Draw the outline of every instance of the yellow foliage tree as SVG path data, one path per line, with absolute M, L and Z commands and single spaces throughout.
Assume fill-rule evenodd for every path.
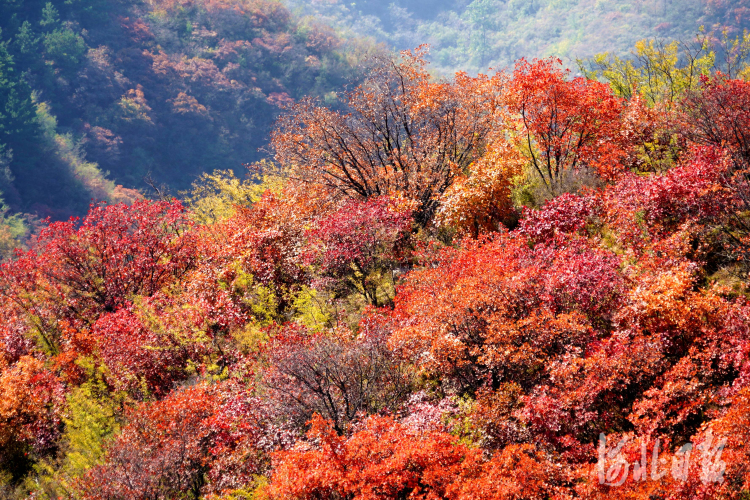
M 438 215 L 438 223 L 455 228 L 461 233 L 470 234 L 475 237 L 482 232 L 497 230 L 499 224 L 506 223 L 512 218 L 514 211 L 511 196 L 512 179 L 521 174 L 527 161 L 518 149 L 505 140 L 499 140 L 490 145 L 485 155 L 471 165 L 469 175 L 458 178 L 442 197 Z
M 596 54 L 591 62 L 591 69 L 587 69 L 583 63 L 578 61 L 586 76 L 594 79 L 603 78 L 607 80 L 617 95 L 630 99 L 638 92 L 650 106 L 660 103 L 671 103 L 678 99 L 684 92 L 695 89 L 700 83 L 701 76 L 707 75 L 715 68 L 716 56 L 707 36 L 699 36 L 694 44 L 688 44 L 675 41 L 668 43 L 655 40 L 640 40 L 631 53 L 632 58 L 622 59 L 609 53 Z
M 192 211 L 193 216 L 200 224 L 210 224 L 226 219 L 235 213 L 236 207 L 241 206 L 247 207 L 258 201 L 264 192 L 269 190 L 275 193 L 279 192 L 284 184 L 283 179 L 277 175 L 256 173 L 243 180 L 237 178 L 232 170 L 217 170 L 212 173 L 205 173 L 194 182 L 192 191 L 185 194 L 185 199 Z

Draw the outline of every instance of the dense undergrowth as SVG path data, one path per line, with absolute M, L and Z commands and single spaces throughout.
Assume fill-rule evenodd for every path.
M 253 165 L 254 180 L 239 180 L 226 170 L 204 175 L 184 202 L 174 199 L 93 205 L 85 219 L 47 224 L 29 250 L 18 253 L 0 267 L 0 495 L 7 498 L 156 499 L 389 499 L 393 498 L 530 499 L 746 498 L 750 492 L 750 363 L 750 309 L 747 286 L 750 252 L 750 90 L 740 49 L 729 62 L 736 74 L 721 73 L 711 52 L 674 60 L 671 47 L 652 46 L 642 67 L 602 56 L 586 71 L 608 77 L 609 83 L 570 75 L 557 59 L 518 61 L 513 71 L 440 81 L 428 77 L 421 51 L 371 60 L 364 83 L 341 96 L 343 111 L 310 98 L 298 101 L 278 122 L 271 138 L 275 161 Z

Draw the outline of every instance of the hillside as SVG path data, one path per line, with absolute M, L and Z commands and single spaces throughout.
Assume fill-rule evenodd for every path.
M 133 199 L 149 175 L 157 185 L 165 184 L 175 193 L 190 186 L 198 175 L 218 168 L 243 170 L 242 165 L 265 156 L 257 150 L 266 144 L 271 124 L 283 106 L 309 94 L 334 104 L 337 92 L 356 76 L 356 64 L 372 48 L 355 40 L 343 42 L 326 26 L 297 19 L 278 2 L 268 0 L 184 1 L 37 0 L 0 3 L 0 163 L 4 173 L 0 183 L 2 197 L 12 210 L 58 219 L 84 214 L 91 199 L 116 201 Z
M 364 2 L 243 0 L 6 0 L 0 3 L 0 333 L 0 500 L 748 500 L 750 493 L 750 33 L 743 32 L 750 10 L 746 0 L 513 0 Z M 400 48 L 431 40 L 435 45 L 392 54 L 378 40 Z M 477 74 L 478 68 L 521 57 L 505 70 Z M 36 232 L 21 251 L 11 251 L 31 226 Z M 576 67 L 569 58 L 609 50 Z M 697 45 L 691 35 L 698 23 L 708 26 Z M 240 164 L 257 160 L 243 179 Z M 449 79 L 435 74 L 464 68 Z
M 399 0 L 393 2 L 363 0 L 358 2 L 285 0 L 293 11 L 314 16 L 357 36 L 369 36 L 399 50 L 410 49 L 424 43 L 430 44 L 433 69 L 447 76 L 460 69 L 471 72 L 484 71 L 489 67 L 500 68 L 509 67 L 516 59 L 553 56 L 561 57 L 573 66 L 575 58 L 587 58 L 604 51 L 624 56 L 638 40 L 657 38 L 686 41 L 692 40 L 701 26 L 719 33 L 726 26 L 734 36 L 750 25 L 750 4 L 744 0 L 468 0 L 449 1 Z
M 299 99 L 274 126 L 268 147 L 277 166 L 243 181 L 223 171 L 203 176 L 184 202 L 174 198 L 94 205 L 82 221 L 47 222 L 29 249 L 0 266 L 0 498 L 51 500 L 522 500 L 739 500 L 750 496 L 750 82 L 734 76 L 750 74 L 748 39 L 731 60 L 732 76 L 714 71 L 712 54 L 674 58 L 675 45 L 644 44 L 640 69 L 614 57 L 597 61 L 598 78 L 576 77 L 556 58 L 520 62 L 509 72 L 444 81 L 431 78 L 422 52 L 372 58 L 361 84 L 339 95 L 335 104 Z

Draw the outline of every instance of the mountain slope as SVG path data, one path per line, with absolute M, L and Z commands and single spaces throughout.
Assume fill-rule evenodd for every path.
M 622 56 L 640 39 L 656 37 L 670 39 L 691 40 L 703 24 L 708 29 L 727 27 L 736 34 L 750 25 L 750 2 L 739 0 L 468 0 L 427 2 L 423 0 L 398 0 L 394 3 L 365 0 L 359 2 L 284 0 L 294 11 L 324 18 L 329 22 L 360 35 L 369 35 L 398 49 L 407 49 L 423 43 L 432 44 L 432 63 L 441 73 L 450 74 L 457 70 L 484 71 L 489 67 L 502 68 L 522 57 L 534 58 L 555 55 L 569 60 L 579 57 L 589 57 L 599 52 L 610 51 Z
M 198 174 L 218 168 L 241 168 L 242 163 L 259 160 L 272 122 L 282 106 L 305 95 L 316 95 L 333 104 L 336 91 L 355 76 L 356 61 L 371 48 L 353 41 L 343 43 L 329 28 L 310 22 L 300 22 L 280 3 L 268 0 L 186 1 L 116 1 L 88 0 L 4 2 L 0 5 L 0 98 L 5 108 L 0 115 L 1 163 L 6 171 L 0 189 L 12 209 L 60 218 L 84 212 L 91 198 L 115 201 L 136 196 L 127 189 L 143 187 L 146 176 L 175 190 L 187 188 Z

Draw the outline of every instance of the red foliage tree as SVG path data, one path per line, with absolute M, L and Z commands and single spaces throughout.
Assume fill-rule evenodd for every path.
M 62 419 L 64 404 L 64 386 L 61 380 L 45 367 L 43 362 L 30 356 L 25 356 L 9 367 L 0 365 L 0 466 L 11 472 L 15 479 L 19 479 L 26 470 L 32 459 L 48 454 L 56 449 L 62 426 Z
M 9 305 L 24 314 L 43 342 L 45 348 L 55 351 L 59 348 L 60 324 L 65 323 L 78 327 L 90 327 L 101 314 L 115 311 L 125 306 L 132 297 L 137 295 L 150 296 L 169 284 L 180 280 L 196 264 L 197 256 L 193 235 L 189 232 L 190 222 L 180 202 L 153 202 L 141 200 L 130 205 L 95 205 L 79 226 L 76 219 L 54 223 L 43 229 L 33 249 L 16 260 L 4 263 L 0 272 L 0 291 Z
M 399 263 L 405 259 L 404 252 L 411 223 L 411 214 L 409 210 L 399 209 L 397 202 L 382 196 L 362 203 L 351 199 L 338 210 L 323 218 L 309 234 L 310 246 L 309 261 L 317 266 L 321 277 L 313 281 L 315 286 L 331 290 L 338 295 L 353 291 L 362 295 L 367 302 L 377 307 L 391 301 L 393 296 L 387 296 L 387 290 L 382 290 L 378 283 L 384 279 L 393 281 L 393 272 Z
M 734 258 L 740 260 L 746 267 L 750 258 L 750 226 L 744 214 L 750 209 L 750 83 L 739 79 L 731 79 L 719 74 L 709 78 L 704 77 L 702 88 L 689 94 L 682 103 L 683 123 L 689 138 L 699 144 L 708 146 L 725 153 L 732 163 L 724 171 L 716 170 L 721 176 L 720 180 L 723 188 L 729 191 L 737 206 L 734 210 L 724 214 L 723 219 L 718 221 L 723 229 Z
M 103 463 L 91 469 L 76 485 L 76 492 L 87 500 L 144 499 L 198 498 L 228 488 L 251 483 L 254 476 L 264 473 L 270 464 L 270 451 L 290 441 L 283 429 L 274 426 L 262 404 L 232 382 L 210 385 L 202 384 L 176 391 L 162 401 L 144 404 L 129 413 L 128 423 L 107 450 Z
M 273 499 L 328 498 L 350 498 L 354 500 L 403 498 L 410 499 L 500 500 L 553 498 L 554 494 L 562 490 L 564 475 L 550 463 L 547 457 L 530 445 L 508 447 L 488 460 L 483 460 L 480 451 L 458 443 L 454 436 L 440 431 L 416 432 L 388 417 L 370 417 L 363 426 L 347 438 L 338 436 L 328 422 L 316 416 L 308 436 L 309 442 L 298 443 L 295 448 L 276 454 L 277 463 L 268 492 Z
M 96 344 L 96 353 L 108 369 L 108 377 L 116 390 L 125 390 L 138 399 L 152 397 L 163 398 L 179 382 L 185 380 L 189 375 L 188 369 L 189 363 L 198 364 L 207 353 L 210 340 L 206 334 L 201 335 L 195 324 L 188 321 L 181 321 L 175 325 L 164 324 L 156 314 L 149 321 L 144 321 L 144 315 L 148 318 L 152 304 L 147 304 L 144 311 L 135 311 L 131 308 L 103 315 L 91 329 Z M 156 303 L 156 307 L 168 307 L 163 300 Z
M 619 147 L 622 107 L 622 101 L 615 97 L 608 85 L 579 77 L 568 80 L 569 71 L 563 70 L 561 61 L 557 59 L 537 60 L 530 63 L 522 58 L 517 63 L 507 91 L 507 103 L 513 119 L 520 128 L 518 141 L 530 156 L 532 166 L 549 190 L 554 191 L 564 173 L 586 168 L 594 169 L 601 175 L 608 178 L 617 174 L 616 167 L 622 154 Z
M 173 495 L 186 494 L 190 497 L 197 498 L 205 480 L 204 475 L 208 468 L 206 462 L 209 430 L 203 423 L 215 414 L 218 401 L 215 394 L 203 385 L 174 394 L 166 400 L 148 405 L 132 415 L 128 424 L 107 452 L 104 464 L 91 469 L 78 486 L 83 497 L 92 500 L 97 499 L 131 498 L 136 499 L 169 498 Z
M 642 249 L 646 245 L 670 235 L 689 224 L 697 225 L 694 231 L 701 232 L 702 228 L 727 227 L 736 219 L 734 215 L 741 205 L 741 199 L 736 193 L 737 186 L 729 182 L 729 163 L 720 149 L 705 147 L 693 149 L 683 164 L 671 169 L 665 173 L 646 177 L 635 175 L 624 175 L 618 183 L 607 188 L 603 196 L 603 202 L 606 222 L 614 229 L 620 242 L 633 249 Z M 738 234 L 729 234 L 729 245 L 734 244 Z
M 178 280 L 195 265 L 196 256 L 192 235 L 187 231 L 191 225 L 180 202 L 160 202 L 138 201 L 129 206 L 123 204 L 94 206 L 79 227 L 74 220 L 52 224 L 40 234 L 37 252 L 41 259 L 39 263 L 46 280 L 54 290 L 65 294 L 65 306 L 71 318 L 91 318 L 102 312 L 112 312 L 122 307 L 131 295 L 150 296 L 172 281 Z
M 206 233 L 206 240 L 210 248 L 206 254 L 211 256 L 219 281 L 227 284 L 234 301 L 239 305 L 252 301 L 246 286 L 247 276 L 251 277 L 253 282 L 269 289 L 276 300 L 278 319 L 282 319 L 292 305 L 294 294 L 310 281 L 303 264 L 303 245 L 306 225 L 314 218 L 317 202 L 311 197 L 297 198 L 293 192 L 285 192 L 284 197 L 266 191 L 259 202 L 250 207 L 240 207 L 235 215 L 217 228 L 211 228 Z
M 595 334 L 591 326 L 606 328 L 612 308 L 620 294 L 622 278 L 617 274 L 618 260 L 614 255 L 591 247 L 583 240 L 560 241 L 554 246 L 538 245 L 531 251 L 523 239 L 507 235 L 499 235 L 485 243 L 469 242 L 457 251 L 447 251 L 434 267 L 409 273 L 396 299 L 395 330 L 390 341 L 393 348 L 407 356 L 429 372 L 437 374 L 445 381 L 455 376 L 461 384 L 476 387 L 488 382 L 493 389 L 505 382 L 515 382 L 528 389 L 544 377 L 546 367 L 571 350 L 584 349 Z
M 682 103 L 683 120 L 689 137 L 700 144 L 728 149 L 737 163 L 746 167 L 750 164 L 750 133 L 747 128 L 750 123 L 750 83 L 743 80 L 728 78 L 719 74 L 712 77 L 704 77 L 702 87 L 686 96 Z
M 528 237 L 530 241 L 535 243 L 553 240 L 556 234 L 585 234 L 586 225 L 593 223 L 595 217 L 600 210 L 597 199 L 591 196 L 583 197 L 566 193 L 549 201 L 539 210 L 525 208 L 523 218 L 519 224 L 519 232 Z

